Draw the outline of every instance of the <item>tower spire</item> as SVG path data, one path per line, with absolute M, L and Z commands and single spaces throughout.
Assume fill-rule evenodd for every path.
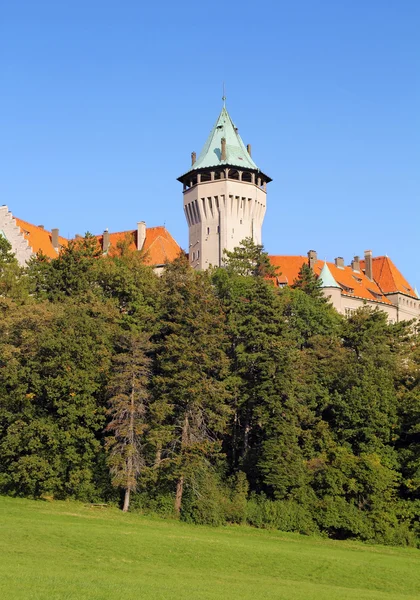
M 223 106 L 225 109 L 226 105 L 226 101 L 225 88 L 225 84 L 223 81 L 223 97 L 222 95 Z

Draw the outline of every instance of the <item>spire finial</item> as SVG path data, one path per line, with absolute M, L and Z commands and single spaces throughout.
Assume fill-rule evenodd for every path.
M 223 81 L 223 97 L 222 95 L 223 106 L 225 109 L 226 103 L 225 88 L 225 84 Z

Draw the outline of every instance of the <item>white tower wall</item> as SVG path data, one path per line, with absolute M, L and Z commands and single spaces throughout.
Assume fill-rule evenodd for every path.
M 243 239 L 249 237 L 253 239 L 256 244 L 261 244 L 262 234 L 262 225 L 266 209 L 266 190 L 255 184 L 242 181 L 227 179 L 221 179 L 212 181 L 198 182 L 192 187 L 184 190 L 184 210 L 189 228 L 189 258 L 191 266 L 198 269 L 206 269 L 210 266 L 221 266 L 223 262 L 223 253 L 224 249 L 231 251 L 240 244 Z

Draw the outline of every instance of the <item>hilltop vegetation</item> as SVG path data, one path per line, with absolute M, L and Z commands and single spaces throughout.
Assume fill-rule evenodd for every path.
M 415 549 L 372 546 L 355 542 L 333 541 L 276 532 L 260 531 L 245 527 L 212 528 L 124 513 L 118 510 L 87 507 L 75 502 L 38 502 L 0 497 L 1 526 L 0 547 L 0 597 L 6 600 L 82 600 L 172 600 L 219 600 L 224 597 L 233 600 L 308 600 L 408 600 L 418 598 L 420 593 L 420 557 Z
M 204 524 L 247 523 L 255 526 L 391 544 L 416 545 L 420 534 L 420 338 L 412 323 L 388 324 L 384 312 L 361 309 L 345 320 L 325 300 L 311 271 L 305 267 L 292 288 L 277 289 L 271 282 L 275 274 L 263 249 L 248 241 L 226 257 L 226 268 L 197 273 L 180 256 L 159 279 L 138 254 L 124 244 L 103 258 L 95 238 L 88 236 L 70 243 L 55 260 L 40 255 L 25 269 L 19 268 L 5 240 L 0 237 L 0 492 L 7 495 L 114 503 L 122 507 L 178 516 L 185 521 Z

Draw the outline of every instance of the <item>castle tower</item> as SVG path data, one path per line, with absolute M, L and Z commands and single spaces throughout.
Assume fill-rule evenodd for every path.
M 189 258 L 191 266 L 197 269 L 206 269 L 211 265 L 220 267 L 223 263 L 223 249 L 232 250 L 245 238 L 251 237 L 257 245 L 261 243 L 261 230 L 266 208 L 266 186 L 271 179 L 258 169 L 251 157 L 251 146 L 245 146 L 224 105 L 222 110 L 198 158 L 192 153 L 190 170 L 177 179 L 183 184 L 184 209 L 189 228 Z

